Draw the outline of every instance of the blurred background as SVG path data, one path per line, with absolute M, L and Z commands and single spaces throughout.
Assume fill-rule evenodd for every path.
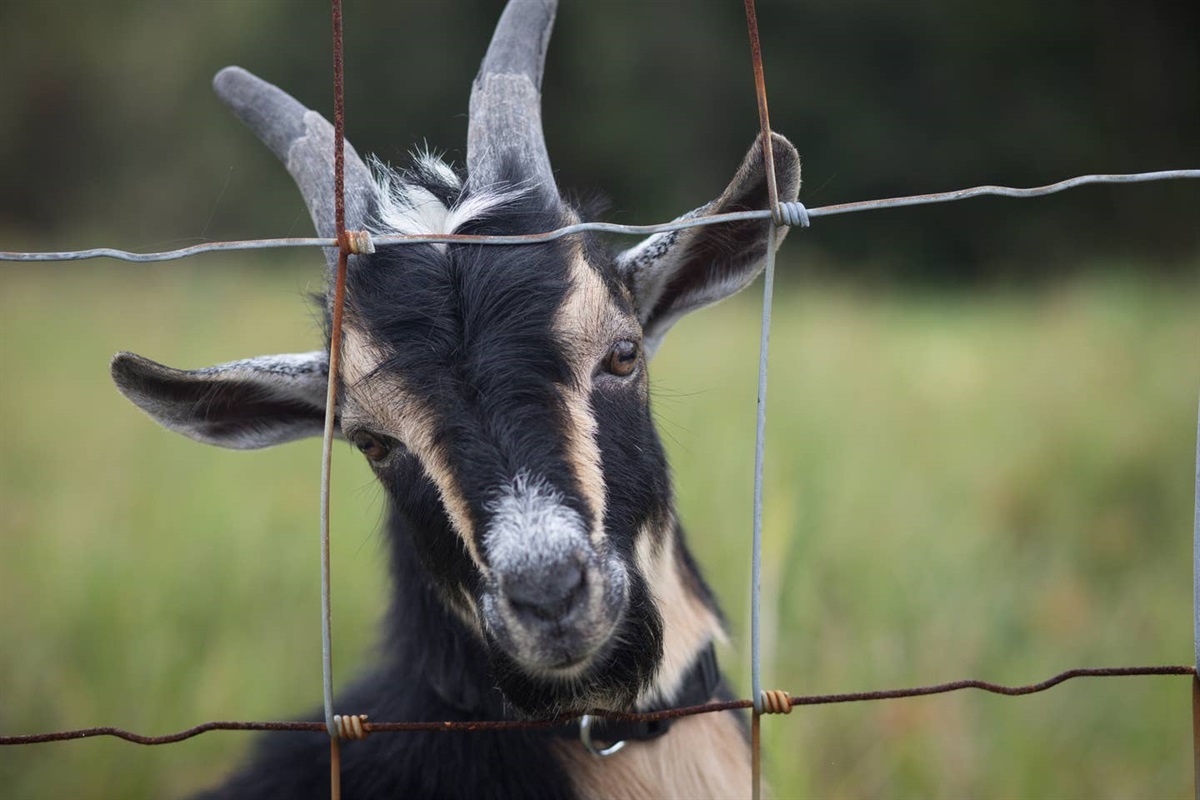
M 1026 684 L 1071 667 L 1191 662 L 1190 539 L 1200 345 L 1200 195 L 1195 181 L 1081 189 L 1041 200 L 988 200 L 823 219 L 790 237 L 781 254 L 772 361 L 766 508 L 768 683 L 799 693 L 858 691 L 969 678 Z M 111 389 L 105 364 L 121 348 L 182 367 L 316 346 L 320 334 L 304 296 L 320 288 L 321 257 L 298 252 L 216 255 L 151 266 L 114 262 L 0 266 L 0 733 L 110 724 L 157 735 L 211 719 L 284 719 L 315 707 L 320 697 L 316 441 L 253 454 L 207 449 L 158 429 Z M 1099 0 L 759 2 L 772 123 L 804 156 L 803 201 L 810 206 L 995 183 L 1026 187 L 1081 174 L 1200 167 L 1200 51 L 1196 3 Z M 210 240 L 310 234 L 308 217 L 284 170 L 211 94 L 209 80 L 222 65 L 241 64 L 327 114 L 332 106 L 327 3 L 317 0 L 0 0 L 0 249 L 169 248 Z M 804 710 L 765 723 L 769 772 L 779 797 L 1190 797 L 1192 773 L 1186 678 L 1076 681 L 1039 696 L 1009 700 L 978 694 Z M 562 186 L 606 192 L 613 222 L 664 221 L 719 194 L 754 137 L 758 125 L 741 3 L 563 2 L 549 58 L 544 92 L 547 141 Z M 675 468 L 683 520 L 731 619 L 732 643 L 721 656 L 743 695 L 747 693 L 749 534 L 758 300 L 754 291 L 680 324 L 653 365 L 656 413 Z M 348 135 L 359 149 L 395 162 L 423 142 L 462 161 L 468 89 L 502 3 L 348 1 L 346 11 Z M 98 740 L 0 750 L 0 783 L 7 797 L 176 797 L 217 780 L 249 745 L 245 734 L 217 733 L 158 749 Z M 369 663 L 384 595 L 380 497 L 358 455 L 341 448 L 334 471 L 334 594 L 337 679 L 345 683 Z

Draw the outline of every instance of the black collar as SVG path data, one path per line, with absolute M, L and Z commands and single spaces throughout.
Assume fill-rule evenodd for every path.
M 714 647 L 710 642 L 697 656 L 676 693 L 670 700 L 643 711 L 650 712 L 705 704 L 711 700 L 720 682 L 720 674 Z M 591 732 L 594 739 L 610 744 L 620 741 L 643 741 L 653 739 L 666 734 L 674 719 L 634 722 L 593 718 Z M 576 722 L 551 728 L 554 735 L 576 739 L 580 734 L 580 724 Z

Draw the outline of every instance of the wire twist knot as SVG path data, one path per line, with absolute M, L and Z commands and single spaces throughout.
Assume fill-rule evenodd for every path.
M 791 226 L 799 226 L 805 228 L 810 227 L 810 219 L 808 209 L 799 201 L 782 202 L 777 205 L 774 211 L 775 221 L 780 224 Z
M 368 715 L 363 714 L 359 715 L 333 715 L 338 738 L 352 740 L 363 740 L 370 734 L 366 727 Z
M 372 254 L 376 251 L 374 242 L 369 232 L 365 230 L 355 231 L 346 230 L 339 238 L 339 246 L 348 253 L 355 255 Z
M 790 714 L 792 710 L 791 696 L 787 691 L 781 690 L 763 690 L 761 693 L 761 714 Z

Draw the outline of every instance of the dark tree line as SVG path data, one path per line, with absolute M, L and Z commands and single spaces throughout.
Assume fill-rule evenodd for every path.
M 1086 172 L 1121 172 L 1200 166 L 1200 12 L 1186 0 L 1128 3 L 1111 0 L 931 0 L 902 4 L 883 0 L 759 1 L 773 125 L 796 143 L 805 159 L 804 201 L 813 205 L 990 183 L 1035 185 Z M 0 244 L 149 246 L 214 238 L 308 233 L 307 219 L 282 170 L 212 97 L 208 80 L 224 64 L 240 63 L 328 113 L 331 90 L 327 3 L 322 0 L 0 0 Z M 656 221 L 690 208 L 717 192 L 755 133 L 757 121 L 741 2 L 563 1 L 547 70 L 544 124 L 561 185 L 604 189 L 617 222 Z M 977 279 L 1045 271 L 1045 264 L 1133 260 L 1166 269 L 1194 267 L 1200 248 L 1200 188 L 1184 184 L 1092 189 L 1034 202 L 983 200 L 948 207 L 825 220 L 802 246 L 814 260 L 871 276 Z M 346 0 L 348 132 L 359 149 L 393 161 L 423 141 L 461 160 L 468 89 L 501 0 Z

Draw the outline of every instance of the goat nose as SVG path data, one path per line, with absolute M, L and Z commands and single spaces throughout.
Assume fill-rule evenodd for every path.
M 503 579 L 504 593 L 512 610 L 527 623 L 557 622 L 566 619 L 584 595 L 585 581 L 583 566 L 574 560 L 566 562 L 540 565 L 511 573 Z

